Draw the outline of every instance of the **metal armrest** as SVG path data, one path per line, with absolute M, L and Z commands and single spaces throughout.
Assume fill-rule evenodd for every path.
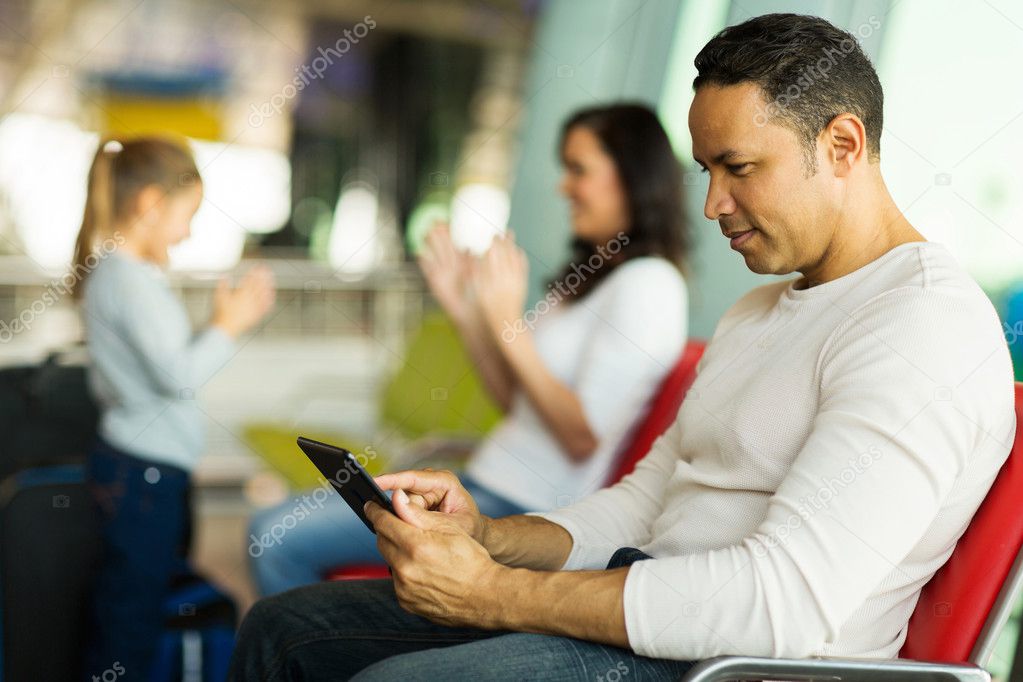
M 973 665 L 920 662 L 902 659 L 844 659 L 838 658 L 780 659 L 738 656 L 721 656 L 699 662 L 684 675 L 680 682 L 731 682 L 751 680 L 817 681 L 832 680 L 847 682 L 935 682 L 950 681 L 973 682 L 990 682 L 990 675 L 984 670 Z

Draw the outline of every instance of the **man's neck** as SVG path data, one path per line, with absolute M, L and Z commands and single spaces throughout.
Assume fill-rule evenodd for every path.
M 863 213 L 851 220 L 840 223 L 834 233 L 834 238 L 817 264 L 800 271 L 804 276 L 796 286 L 800 289 L 806 289 L 844 276 L 872 262 L 894 248 L 904 243 L 926 241 L 925 237 L 913 227 L 898 208 L 882 182 L 873 197 L 863 197 L 861 205 L 877 205 L 876 210 Z

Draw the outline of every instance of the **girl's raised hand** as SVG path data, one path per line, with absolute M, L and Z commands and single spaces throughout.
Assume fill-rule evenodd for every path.
M 242 277 L 237 286 L 231 287 L 227 278 L 220 280 L 214 298 L 214 311 L 211 324 L 221 328 L 232 337 L 236 337 L 249 330 L 262 320 L 273 307 L 275 299 L 275 286 L 273 272 L 266 265 L 257 265 L 251 269 Z

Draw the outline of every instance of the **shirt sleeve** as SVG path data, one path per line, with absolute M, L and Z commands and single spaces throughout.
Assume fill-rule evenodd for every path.
M 738 544 L 710 551 L 638 562 L 630 567 L 623 596 L 629 644 L 637 654 L 658 658 L 694 660 L 725 654 L 804 658 L 838 635 L 840 627 L 922 539 L 965 466 L 984 447 L 999 464 L 1007 455 L 1012 428 L 1011 373 L 1001 361 L 1006 352 L 1002 335 L 989 333 L 993 321 L 957 297 L 921 290 L 896 291 L 861 311 L 833 333 L 818 359 L 819 401 L 813 429 L 782 484 L 770 500 L 763 523 Z
M 196 393 L 230 358 L 235 348 L 235 342 L 226 333 L 213 326 L 193 334 L 183 334 L 177 326 L 182 316 L 171 314 L 165 309 L 168 299 L 153 281 L 144 276 L 125 277 L 116 295 L 119 323 L 116 332 L 128 346 L 135 350 L 153 383 L 162 394 L 181 399 L 188 392 Z
M 597 305 L 584 299 L 578 305 L 586 307 L 595 320 L 592 334 L 584 349 L 575 383 L 575 388 L 591 429 L 601 441 L 610 440 L 617 443 L 634 422 L 682 352 L 687 336 L 687 300 L 684 281 L 674 267 L 664 261 L 652 260 L 642 263 L 635 261 L 622 266 L 622 270 L 611 275 L 615 278 L 608 296 Z

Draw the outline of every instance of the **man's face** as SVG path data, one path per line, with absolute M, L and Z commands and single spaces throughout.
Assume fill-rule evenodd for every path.
M 774 120 L 764 123 L 765 98 L 759 87 L 751 82 L 728 86 L 704 85 L 697 91 L 689 115 L 694 157 L 711 177 L 704 210 L 707 218 L 718 221 L 732 248 L 742 254 L 749 270 L 761 274 L 784 274 L 811 268 L 823 259 L 831 242 L 840 200 L 833 173 L 827 172 L 827 160 L 819 143 L 816 151 L 818 172 L 808 178 L 805 153 L 794 130 Z

